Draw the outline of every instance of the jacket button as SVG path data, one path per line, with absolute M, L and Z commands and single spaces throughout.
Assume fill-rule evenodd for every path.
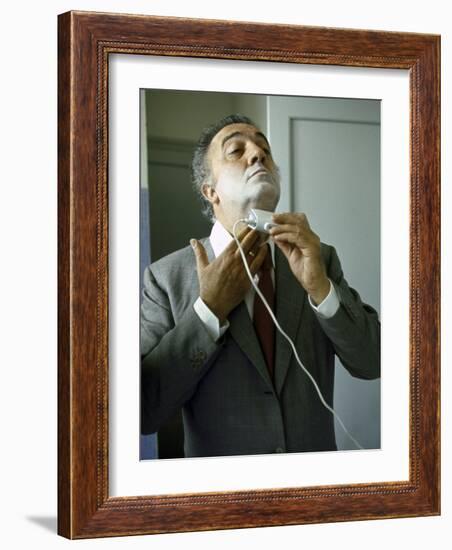
M 194 369 L 199 369 L 203 364 L 207 357 L 207 355 L 205 351 L 199 348 L 196 348 L 190 359 L 191 364 Z
M 278 446 L 275 450 L 276 453 L 283 453 L 285 452 L 283 448 L 279 447 Z

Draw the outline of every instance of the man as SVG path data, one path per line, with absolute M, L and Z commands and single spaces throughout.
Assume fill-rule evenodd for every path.
M 193 180 L 214 223 L 210 237 L 197 241 L 191 238 L 190 245 L 156 262 L 146 269 L 141 325 L 142 367 L 142 433 L 153 433 L 178 410 L 182 409 L 185 437 L 185 456 L 210 456 L 307 451 L 336 450 L 333 415 L 323 405 L 310 379 L 298 364 L 288 342 L 274 328 L 247 275 L 237 246 L 231 235 L 236 221 L 247 217 L 250 207 L 274 212 L 280 196 L 279 171 L 273 159 L 268 141 L 251 120 L 239 115 L 231 115 L 203 131 L 193 158 Z M 292 339 L 304 365 L 315 379 L 326 402 L 332 407 L 334 383 L 334 354 L 338 355 L 344 365 L 353 376 L 366 379 L 378 378 L 380 370 L 380 325 L 375 310 L 361 302 L 359 295 L 346 283 L 334 248 L 323 243 L 310 227 L 306 215 L 301 213 L 273 214 L 276 225 L 270 232 L 269 244 L 265 244 L 266 235 L 239 225 L 239 238 L 252 274 L 266 290 L 279 323 Z

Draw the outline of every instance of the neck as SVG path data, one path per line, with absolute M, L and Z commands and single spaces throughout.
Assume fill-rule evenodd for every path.
M 230 212 L 228 216 L 223 212 L 216 214 L 216 218 L 223 226 L 228 232 L 232 234 L 234 225 L 237 220 L 247 218 L 248 216 L 248 210 L 246 211 L 238 210 L 234 212 Z
M 218 217 L 217 220 L 228 232 L 232 237 L 233 235 L 233 230 L 234 224 L 238 219 L 242 219 L 248 217 L 244 215 L 243 216 L 235 218 L 229 225 L 226 221 L 224 221 Z M 268 235 L 265 233 L 259 233 L 259 237 L 258 242 L 262 244 L 263 243 L 268 240 Z M 245 224 L 241 223 L 243 224 L 238 224 L 236 228 L 236 236 L 242 231 L 245 226 Z

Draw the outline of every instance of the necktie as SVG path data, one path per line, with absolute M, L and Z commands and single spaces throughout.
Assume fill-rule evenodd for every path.
M 254 325 L 269 371 L 271 379 L 273 380 L 274 363 L 275 333 L 275 327 L 272 319 L 261 299 L 256 293 L 254 301 L 253 320 Z M 264 296 L 270 307 L 274 312 L 274 306 L 275 296 L 271 274 L 272 262 L 270 249 L 267 244 L 267 253 L 259 274 L 259 282 L 258 287 Z

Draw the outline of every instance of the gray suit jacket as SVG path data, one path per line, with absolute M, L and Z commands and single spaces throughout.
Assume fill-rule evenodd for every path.
M 271 381 L 253 326 L 244 302 L 235 308 L 228 318 L 230 327 L 218 342 L 212 340 L 193 308 L 199 292 L 195 258 L 191 247 L 187 247 L 158 260 L 146 269 L 141 316 L 141 351 L 142 355 L 141 408 L 142 433 L 155 433 L 169 417 L 182 407 L 185 437 L 184 447 L 186 456 L 211 456 L 329 450 L 336 450 L 333 416 L 322 404 L 311 382 L 298 364 L 287 341 L 276 331 L 275 382 Z M 353 376 L 366 379 L 378 378 L 380 373 L 380 325 L 376 311 L 362 302 L 357 292 L 347 285 L 334 247 L 322 243 L 322 253 L 329 277 L 335 286 L 341 305 L 333 318 L 321 319 L 309 305 L 306 293 L 294 277 L 284 256 L 276 246 L 275 254 L 276 315 L 281 326 L 293 340 L 302 362 L 317 382 L 326 401 L 332 406 L 334 385 L 334 354 L 338 355 L 342 363 Z M 202 239 L 210 260 L 214 257 L 209 239 Z

